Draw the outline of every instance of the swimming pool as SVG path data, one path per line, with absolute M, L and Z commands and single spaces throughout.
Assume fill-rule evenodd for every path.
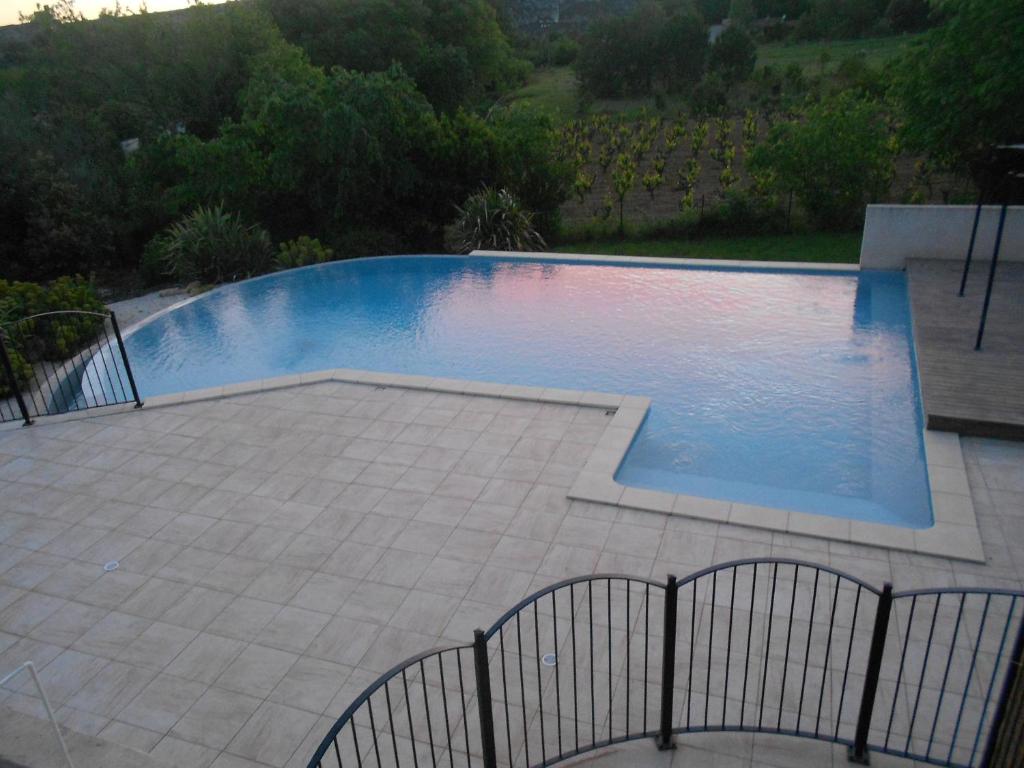
M 334 367 L 643 395 L 653 400 L 649 414 L 615 477 L 626 485 L 918 528 L 931 526 L 932 517 L 905 279 L 902 273 L 703 268 L 626 263 L 436 256 L 361 259 L 284 272 L 220 288 L 139 327 L 125 341 L 144 397 Z

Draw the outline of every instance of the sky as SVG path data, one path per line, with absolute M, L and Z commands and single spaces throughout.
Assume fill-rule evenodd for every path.
M 0 0 L 0 25 L 15 24 L 19 22 L 19 13 L 30 13 L 34 11 L 37 4 L 45 4 L 54 0 Z M 111 8 L 116 0 L 76 0 L 75 7 L 88 18 L 95 18 L 103 8 Z M 190 4 L 188 0 L 148 0 L 145 4 L 150 12 L 170 10 L 185 7 Z M 122 6 L 136 11 L 141 4 L 140 0 L 122 0 Z M 205 0 L 212 3 L 220 2 L 223 0 Z

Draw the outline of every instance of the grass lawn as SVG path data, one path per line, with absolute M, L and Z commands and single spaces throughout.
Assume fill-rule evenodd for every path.
M 576 113 L 578 102 L 575 75 L 571 67 L 549 67 L 535 70 L 526 84 L 511 95 L 509 102 L 529 104 L 551 114 L 559 122 L 570 120 Z
M 818 74 L 820 70 L 820 57 L 822 52 L 828 52 L 830 61 L 826 68 L 829 72 L 834 71 L 839 61 L 847 57 L 863 52 L 869 65 L 879 68 L 908 48 L 920 35 L 904 35 L 869 39 L 834 41 L 820 41 L 790 44 L 784 43 L 763 44 L 757 48 L 757 67 L 771 65 L 776 71 L 783 70 L 791 64 L 798 64 L 807 74 Z
M 858 263 L 861 235 L 856 233 L 824 233 L 759 236 L 694 240 L 653 239 L 649 240 L 604 240 L 552 246 L 552 250 L 560 252 L 620 255 L 773 261 L 801 261 L 831 263 Z

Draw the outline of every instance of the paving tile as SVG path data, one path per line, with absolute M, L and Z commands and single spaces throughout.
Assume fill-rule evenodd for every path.
M 236 597 L 206 628 L 206 632 L 213 634 L 245 641 L 252 641 L 282 608 L 279 604 L 247 597 Z
M 459 598 L 451 597 L 412 589 L 389 621 L 392 626 L 430 636 L 440 635 L 460 602 Z
M 330 621 L 318 635 L 306 651 L 306 655 L 312 657 L 350 666 L 356 665 L 374 641 L 381 629 L 380 625 L 343 617 L 336 617 Z
M 163 614 L 161 621 L 179 626 L 197 630 L 202 630 L 220 614 L 234 598 L 232 594 L 202 587 L 193 587 L 183 598 Z
M 99 733 L 99 738 L 142 752 L 147 752 L 155 746 L 162 738 L 162 734 L 151 731 L 117 721 L 113 721 Z
M 72 643 L 76 650 L 111 659 L 117 658 L 121 652 L 151 626 L 151 620 L 114 611 L 101 618 Z
M 354 587 L 338 611 L 339 615 L 361 620 L 382 624 L 387 623 L 404 599 L 407 592 L 406 588 L 367 581 L 363 581 Z
M 156 672 L 117 661 L 110 661 L 91 678 L 68 700 L 68 704 L 74 708 L 106 717 L 112 717 L 129 703 L 155 677 Z
M 107 660 L 73 650 L 66 650 L 42 667 L 38 677 L 52 705 L 58 706 L 66 702 L 106 666 Z M 33 681 L 26 677 L 21 683 L 19 689 L 22 693 L 35 693 L 36 689 Z
M 297 654 L 254 644 L 244 649 L 217 679 L 215 684 L 221 687 L 265 699 L 298 658 Z
M 438 557 L 432 560 L 416 584 L 417 588 L 424 591 L 461 598 L 465 596 L 482 566 L 476 563 Z
M 273 766 L 283 766 L 319 719 L 315 714 L 271 702 L 264 702 L 229 744 L 228 752 Z
M 397 549 L 388 549 L 381 557 L 367 576 L 368 580 L 399 587 L 412 587 L 420 577 L 431 561 L 431 556 Z
M 123 612 L 154 620 L 159 618 L 185 597 L 190 590 L 188 585 L 180 582 L 157 578 L 151 578 L 137 590 L 119 607 Z
M 176 723 L 171 731 L 172 736 L 190 742 L 218 750 L 224 749 L 261 704 L 260 699 L 219 688 L 213 687 L 206 690 L 181 719 Z
M 32 637 L 66 647 L 69 647 L 107 615 L 108 611 L 104 608 L 75 603 L 70 603 L 65 606 L 34 627 L 29 634 Z
M 309 570 L 277 563 L 268 566 L 255 578 L 244 592 L 245 596 L 267 601 L 281 603 L 287 603 L 301 588 L 313 573 Z
M 352 667 L 310 657 L 301 657 L 289 670 L 271 693 L 269 699 L 274 702 L 319 714 L 325 711 L 352 672 Z
M 290 605 L 308 610 L 332 614 L 337 612 L 359 582 L 355 579 L 318 572 L 312 575 L 290 602 Z
M 207 688 L 204 684 L 164 674 L 156 677 L 115 716 L 119 721 L 161 733 L 167 732 L 196 701 Z
M 41 623 L 67 604 L 65 599 L 30 592 L 23 595 L 2 611 L 0 611 L 0 630 L 18 635 L 26 635 L 36 626 Z
M 301 654 L 331 619 L 331 614 L 322 613 L 291 606 L 285 606 L 260 633 L 256 640 L 259 644 L 282 650 Z
M 124 649 L 119 658 L 127 663 L 159 670 L 167 666 L 197 635 L 196 631 L 158 622 L 150 626 Z
M 187 679 L 212 684 L 217 678 L 240 653 L 246 647 L 243 641 L 205 633 L 201 633 L 164 669 L 168 674 Z
M 218 751 L 206 747 L 178 739 L 172 736 L 166 736 L 149 752 L 153 757 L 170 765 L 182 768 L 208 768 L 218 755 Z

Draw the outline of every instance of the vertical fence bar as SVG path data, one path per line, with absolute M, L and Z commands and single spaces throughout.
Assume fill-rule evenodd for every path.
M 23 419 L 26 426 L 31 425 L 32 421 L 14 373 L 13 368 L 5 344 L 2 331 L 0 333 L 0 358 L 8 383 L 17 403 Z
M 675 575 L 669 575 L 666 583 L 664 613 L 661 704 L 659 734 L 656 743 L 659 750 L 670 750 L 675 748 L 672 733 L 672 721 L 674 690 L 674 683 L 678 590 L 677 581 Z
M 893 600 L 891 583 L 886 582 L 879 597 L 876 613 L 860 708 L 856 728 L 854 745 L 848 750 L 848 759 L 852 762 L 864 765 L 868 764 L 867 742 L 877 689 Z M 851 627 L 851 633 L 855 631 L 855 627 Z
M 996 238 L 991 259 L 982 311 L 974 349 L 977 351 L 981 349 L 990 303 L 994 280 L 1008 206 L 1005 202 L 1001 207 L 998 223 Z
M 1005 728 L 1018 728 L 1019 724 L 1006 717 L 1014 691 L 1024 686 L 1024 639 L 1024 618 L 1022 618 L 1019 625 L 1012 655 L 1009 659 L 999 700 L 988 736 L 985 750 L 981 763 L 982 768 L 990 768 L 998 750 L 1004 754 L 1013 746 L 1002 742 L 1001 735 Z M 1012 621 L 1012 605 L 1011 614 L 1008 620 Z
M 983 208 L 984 196 L 979 196 L 978 202 L 975 211 L 969 245 L 966 255 L 965 262 L 958 294 L 959 297 L 963 297 L 964 295 L 969 272 L 971 265 L 976 239 L 980 216 Z
M 112 327 L 115 333 L 119 349 L 133 396 L 137 408 L 142 407 L 142 403 L 130 365 L 125 346 L 120 332 L 115 313 L 112 310 L 109 315 Z
M 497 765 L 488 654 L 486 640 L 482 630 L 478 629 L 474 631 L 474 659 L 483 761 L 484 768 L 496 768 Z

